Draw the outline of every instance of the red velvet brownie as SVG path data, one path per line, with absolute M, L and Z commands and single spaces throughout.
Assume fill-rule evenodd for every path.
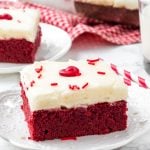
M 111 22 L 112 22 L 131 25 L 135 26 L 139 26 L 139 21 L 138 4 L 138 0 L 75 0 L 75 7 L 77 12 L 86 16 L 100 20 Z
M 39 46 L 40 46 L 41 38 L 41 31 L 39 25 L 39 20 L 40 16 L 39 11 L 30 9 L 0 9 L 0 62 L 22 63 L 33 63 L 35 58 L 35 55 Z
M 36 141 L 49 140 L 59 138 L 73 137 L 89 135 L 103 134 L 112 133 L 110 132 L 125 130 L 127 126 L 127 101 L 126 103 L 127 95 L 127 88 L 122 79 L 112 70 L 110 66 L 99 59 L 94 60 L 80 61 L 56 62 L 51 62 L 47 61 L 41 62 L 37 62 L 25 68 L 21 73 L 21 94 L 23 101 L 23 105 L 22 107 L 30 133 L 31 139 Z

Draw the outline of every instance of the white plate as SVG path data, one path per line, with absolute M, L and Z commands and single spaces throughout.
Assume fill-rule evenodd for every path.
M 0 135 L 5 139 L 11 143 L 22 148 L 37 149 L 41 150 L 42 149 L 47 150 L 45 149 L 56 150 L 92 150 L 111 149 L 119 147 L 124 145 L 128 143 L 144 133 L 149 130 L 150 126 L 150 108 L 149 110 L 150 104 L 150 90 L 145 89 L 141 88 L 137 85 L 132 83 L 132 85 L 129 89 L 128 108 L 129 108 L 128 115 L 129 116 L 128 121 L 128 126 L 127 130 L 110 134 L 104 135 L 88 136 L 77 138 L 77 140 L 73 141 L 67 141 L 55 140 L 40 142 L 35 142 L 31 140 L 28 140 L 28 136 L 29 136 L 26 122 L 24 120 L 24 116 L 22 111 L 20 108 L 22 101 L 19 95 L 20 95 L 18 91 L 9 91 L 1 93 L 0 94 Z
M 71 40 L 70 36 L 64 31 L 61 29 L 51 25 L 43 23 L 40 23 L 40 24 L 42 31 L 42 36 L 41 45 L 38 50 L 37 52 L 35 61 L 48 60 L 55 60 L 60 58 L 68 52 L 70 48 L 72 43 Z M 5 73 L 13 73 L 18 72 L 24 67 L 29 64 L 24 64 L 6 63 L 0 63 L 0 74 Z

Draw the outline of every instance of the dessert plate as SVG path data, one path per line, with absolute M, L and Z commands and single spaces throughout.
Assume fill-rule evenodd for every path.
M 105 150 L 117 148 L 122 146 L 130 142 L 150 129 L 150 108 L 149 110 L 150 102 L 150 90 L 139 87 L 137 84 L 133 83 L 129 88 L 128 105 L 129 110 L 128 111 L 128 126 L 125 131 L 117 132 L 105 135 L 99 135 L 79 137 L 75 140 L 59 140 L 61 139 L 39 142 L 35 142 L 29 139 L 28 140 L 29 135 L 27 125 L 24 119 L 24 116 L 20 106 L 21 106 L 22 101 L 20 96 L 19 91 L 7 91 L 0 94 L 0 136 L 4 139 L 13 144 L 19 147 L 38 150 L 44 149 L 45 150 L 82 150 L 84 149 L 89 150 Z
M 51 25 L 44 23 L 40 23 L 41 28 L 42 32 L 42 36 L 41 45 L 37 52 L 35 61 L 50 60 L 55 60 L 60 58 L 68 52 L 72 44 L 71 39 L 67 32 L 66 32 L 61 29 Z M 6 63 L 1 63 L 0 61 L 0 73 L 13 73 L 18 72 L 24 67 L 30 64 L 24 64 Z

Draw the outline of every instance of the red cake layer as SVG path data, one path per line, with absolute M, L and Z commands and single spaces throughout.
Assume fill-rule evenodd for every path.
M 30 133 L 31 139 L 37 141 L 50 140 L 58 138 L 71 137 L 83 136 L 88 135 L 105 134 L 117 131 L 125 130 L 127 126 L 127 113 L 126 115 L 127 108 L 127 104 L 124 100 L 112 103 L 100 103 L 92 105 L 90 105 L 86 108 L 72 108 L 68 109 L 64 107 L 59 108 L 61 109 L 42 110 L 31 112 L 29 107 L 28 100 L 23 89 L 21 95 L 23 99 L 23 109 Z
M 118 23 L 130 25 L 137 26 L 135 27 L 139 26 L 139 15 L 138 10 L 131 10 L 124 8 L 116 8 L 109 6 L 105 6 L 92 4 L 81 2 L 77 0 L 76 2 L 75 0 L 75 7 L 77 12 L 86 16 L 89 17 L 96 19 L 105 21 Z
M 17 63 L 33 63 L 35 59 L 35 55 L 39 46 L 40 46 L 41 38 L 41 30 L 39 26 L 39 31 L 38 31 L 36 39 L 34 43 L 28 41 L 24 39 L 18 39 L 2 40 L 0 38 L 0 62 L 4 62 Z

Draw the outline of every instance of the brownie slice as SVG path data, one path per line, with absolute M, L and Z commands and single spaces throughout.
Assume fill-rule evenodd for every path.
M 124 8 L 115 8 L 111 6 L 105 6 L 88 3 L 86 3 L 79 1 L 75 1 L 75 7 L 77 12 L 85 16 L 92 18 L 109 22 L 117 23 L 122 24 L 132 25 L 136 27 L 140 26 L 139 25 L 139 13 L 137 9 L 133 10 L 131 10 Z

